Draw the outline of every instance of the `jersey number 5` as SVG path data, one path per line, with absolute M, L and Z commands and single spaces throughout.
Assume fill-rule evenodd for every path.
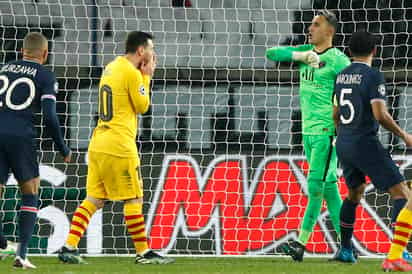
M 100 89 L 99 94 L 99 118 L 103 121 L 110 121 L 113 117 L 113 108 L 112 95 L 112 91 L 111 87 L 107 85 L 103 85 Z
M 340 118 L 342 124 L 348 124 L 352 122 L 354 118 L 355 114 L 355 110 L 353 105 L 351 101 L 347 99 L 345 99 L 345 95 L 350 94 L 352 94 L 352 89 L 348 88 L 345 88 L 341 90 L 339 101 L 339 105 L 342 107 L 348 107 L 349 109 L 349 117 L 347 118 L 345 118 L 341 113 Z
M 21 110 L 25 109 L 30 106 L 35 97 L 36 93 L 36 90 L 35 85 L 31 79 L 25 77 L 19 78 L 14 81 L 13 80 L 10 84 L 9 78 L 5 75 L 0 75 L 0 83 L 1 81 L 0 95 L 1 95 L 5 92 L 6 92 L 5 99 L 5 104 L 9 109 L 14 110 Z M 19 85 L 20 84 L 24 84 L 28 86 L 29 90 L 29 94 L 26 100 L 23 102 L 19 104 L 14 104 L 11 99 L 12 97 L 13 92 L 17 85 Z M 0 103 L 0 108 L 3 107 L 3 103 L 1 100 Z

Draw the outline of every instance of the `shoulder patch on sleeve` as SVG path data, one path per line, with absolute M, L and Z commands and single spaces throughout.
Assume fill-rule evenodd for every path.
M 385 84 L 380 84 L 378 87 L 378 92 L 383 96 L 385 96 L 386 92 Z
M 139 87 L 139 93 L 140 91 L 141 95 L 145 95 L 145 88 L 143 84 Z

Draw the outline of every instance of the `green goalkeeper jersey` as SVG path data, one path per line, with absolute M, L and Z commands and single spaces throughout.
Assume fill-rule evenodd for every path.
M 319 54 L 320 62 L 319 68 L 314 68 L 304 63 L 299 62 L 300 85 L 300 103 L 302 114 L 302 128 L 303 134 L 312 135 L 334 135 L 335 129 L 332 116 L 333 110 L 333 103 L 332 99 L 335 81 L 337 74 L 350 64 L 349 58 L 342 52 L 336 48 L 330 48 Z M 304 51 L 313 50 L 314 46 L 310 44 L 295 47 L 277 47 L 271 48 L 266 51 L 267 58 L 274 61 L 292 61 L 292 51 Z

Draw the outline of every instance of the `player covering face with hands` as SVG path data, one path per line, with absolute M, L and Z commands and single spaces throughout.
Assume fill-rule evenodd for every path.
M 136 143 L 138 124 L 138 115 L 146 112 L 150 104 L 150 82 L 156 67 L 156 58 L 151 34 L 135 31 L 127 35 L 125 55 L 118 57 L 106 66 L 99 84 L 99 120 L 90 142 L 88 152 L 88 172 L 86 189 L 87 197 L 76 210 L 73 216 L 68 237 L 65 244 L 59 251 L 58 257 L 61 262 L 78 264 L 84 262 L 78 251 L 78 244 L 86 229 L 92 216 L 98 209 L 102 208 L 106 200 L 122 201 L 124 206 L 124 220 L 136 251 L 136 264 L 167 264 L 173 262 L 171 258 L 164 257 L 149 249 L 145 229 L 145 222 L 142 208 L 143 204 L 143 183 L 140 171 L 140 163 Z
M 145 50 L 140 53 L 142 56 L 142 60 L 141 62 L 137 64 L 137 68 L 140 70 L 143 75 L 148 75 L 152 77 L 156 68 L 157 62 L 157 57 L 154 50 L 154 46 L 152 40 L 148 40 Z
M 307 179 L 307 190 L 309 199 L 301 225 L 297 241 L 293 241 L 280 245 L 284 253 L 291 256 L 296 261 L 302 261 L 306 245 L 310 239 L 313 229 L 321 210 L 323 200 L 326 201 L 330 217 L 338 236 L 340 235 L 339 216 L 341 201 L 340 195 L 338 190 L 336 169 L 337 165 L 336 150 L 332 143 L 335 133 L 335 128 L 332 117 L 332 98 L 334 83 L 337 74 L 351 62 L 339 49 L 333 47 L 332 41 L 336 31 L 337 19 L 333 13 L 323 10 L 314 17 L 308 31 L 309 44 L 293 47 L 276 47 L 268 49 L 266 53 L 267 58 L 274 61 L 296 61 L 299 66 L 300 82 L 299 95 L 303 121 L 302 125 L 304 149 L 309 165 L 309 171 Z

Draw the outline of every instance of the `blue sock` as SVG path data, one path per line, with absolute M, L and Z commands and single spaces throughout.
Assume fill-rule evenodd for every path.
M 20 212 L 18 224 L 19 226 L 19 239 L 20 243 L 17 251 L 17 255 L 24 259 L 26 258 L 27 251 L 28 245 L 32 237 L 33 232 L 37 216 L 38 195 L 24 194 L 22 196 L 22 204 L 20 208 Z
M 393 202 L 391 221 L 391 225 L 393 229 L 394 227 L 394 225 L 399 214 L 399 213 L 404 207 L 407 202 L 407 199 L 402 198 L 400 199 L 394 199 Z
M 352 249 L 352 244 L 351 242 L 353 233 L 353 229 L 356 217 L 356 208 L 358 204 L 351 201 L 347 199 L 345 199 L 342 204 L 340 215 L 341 240 L 341 246 L 348 249 Z
M 0 224 L 0 247 L 1 249 L 5 249 L 7 246 L 7 241 L 3 234 L 3 231 L 1 223 Z

